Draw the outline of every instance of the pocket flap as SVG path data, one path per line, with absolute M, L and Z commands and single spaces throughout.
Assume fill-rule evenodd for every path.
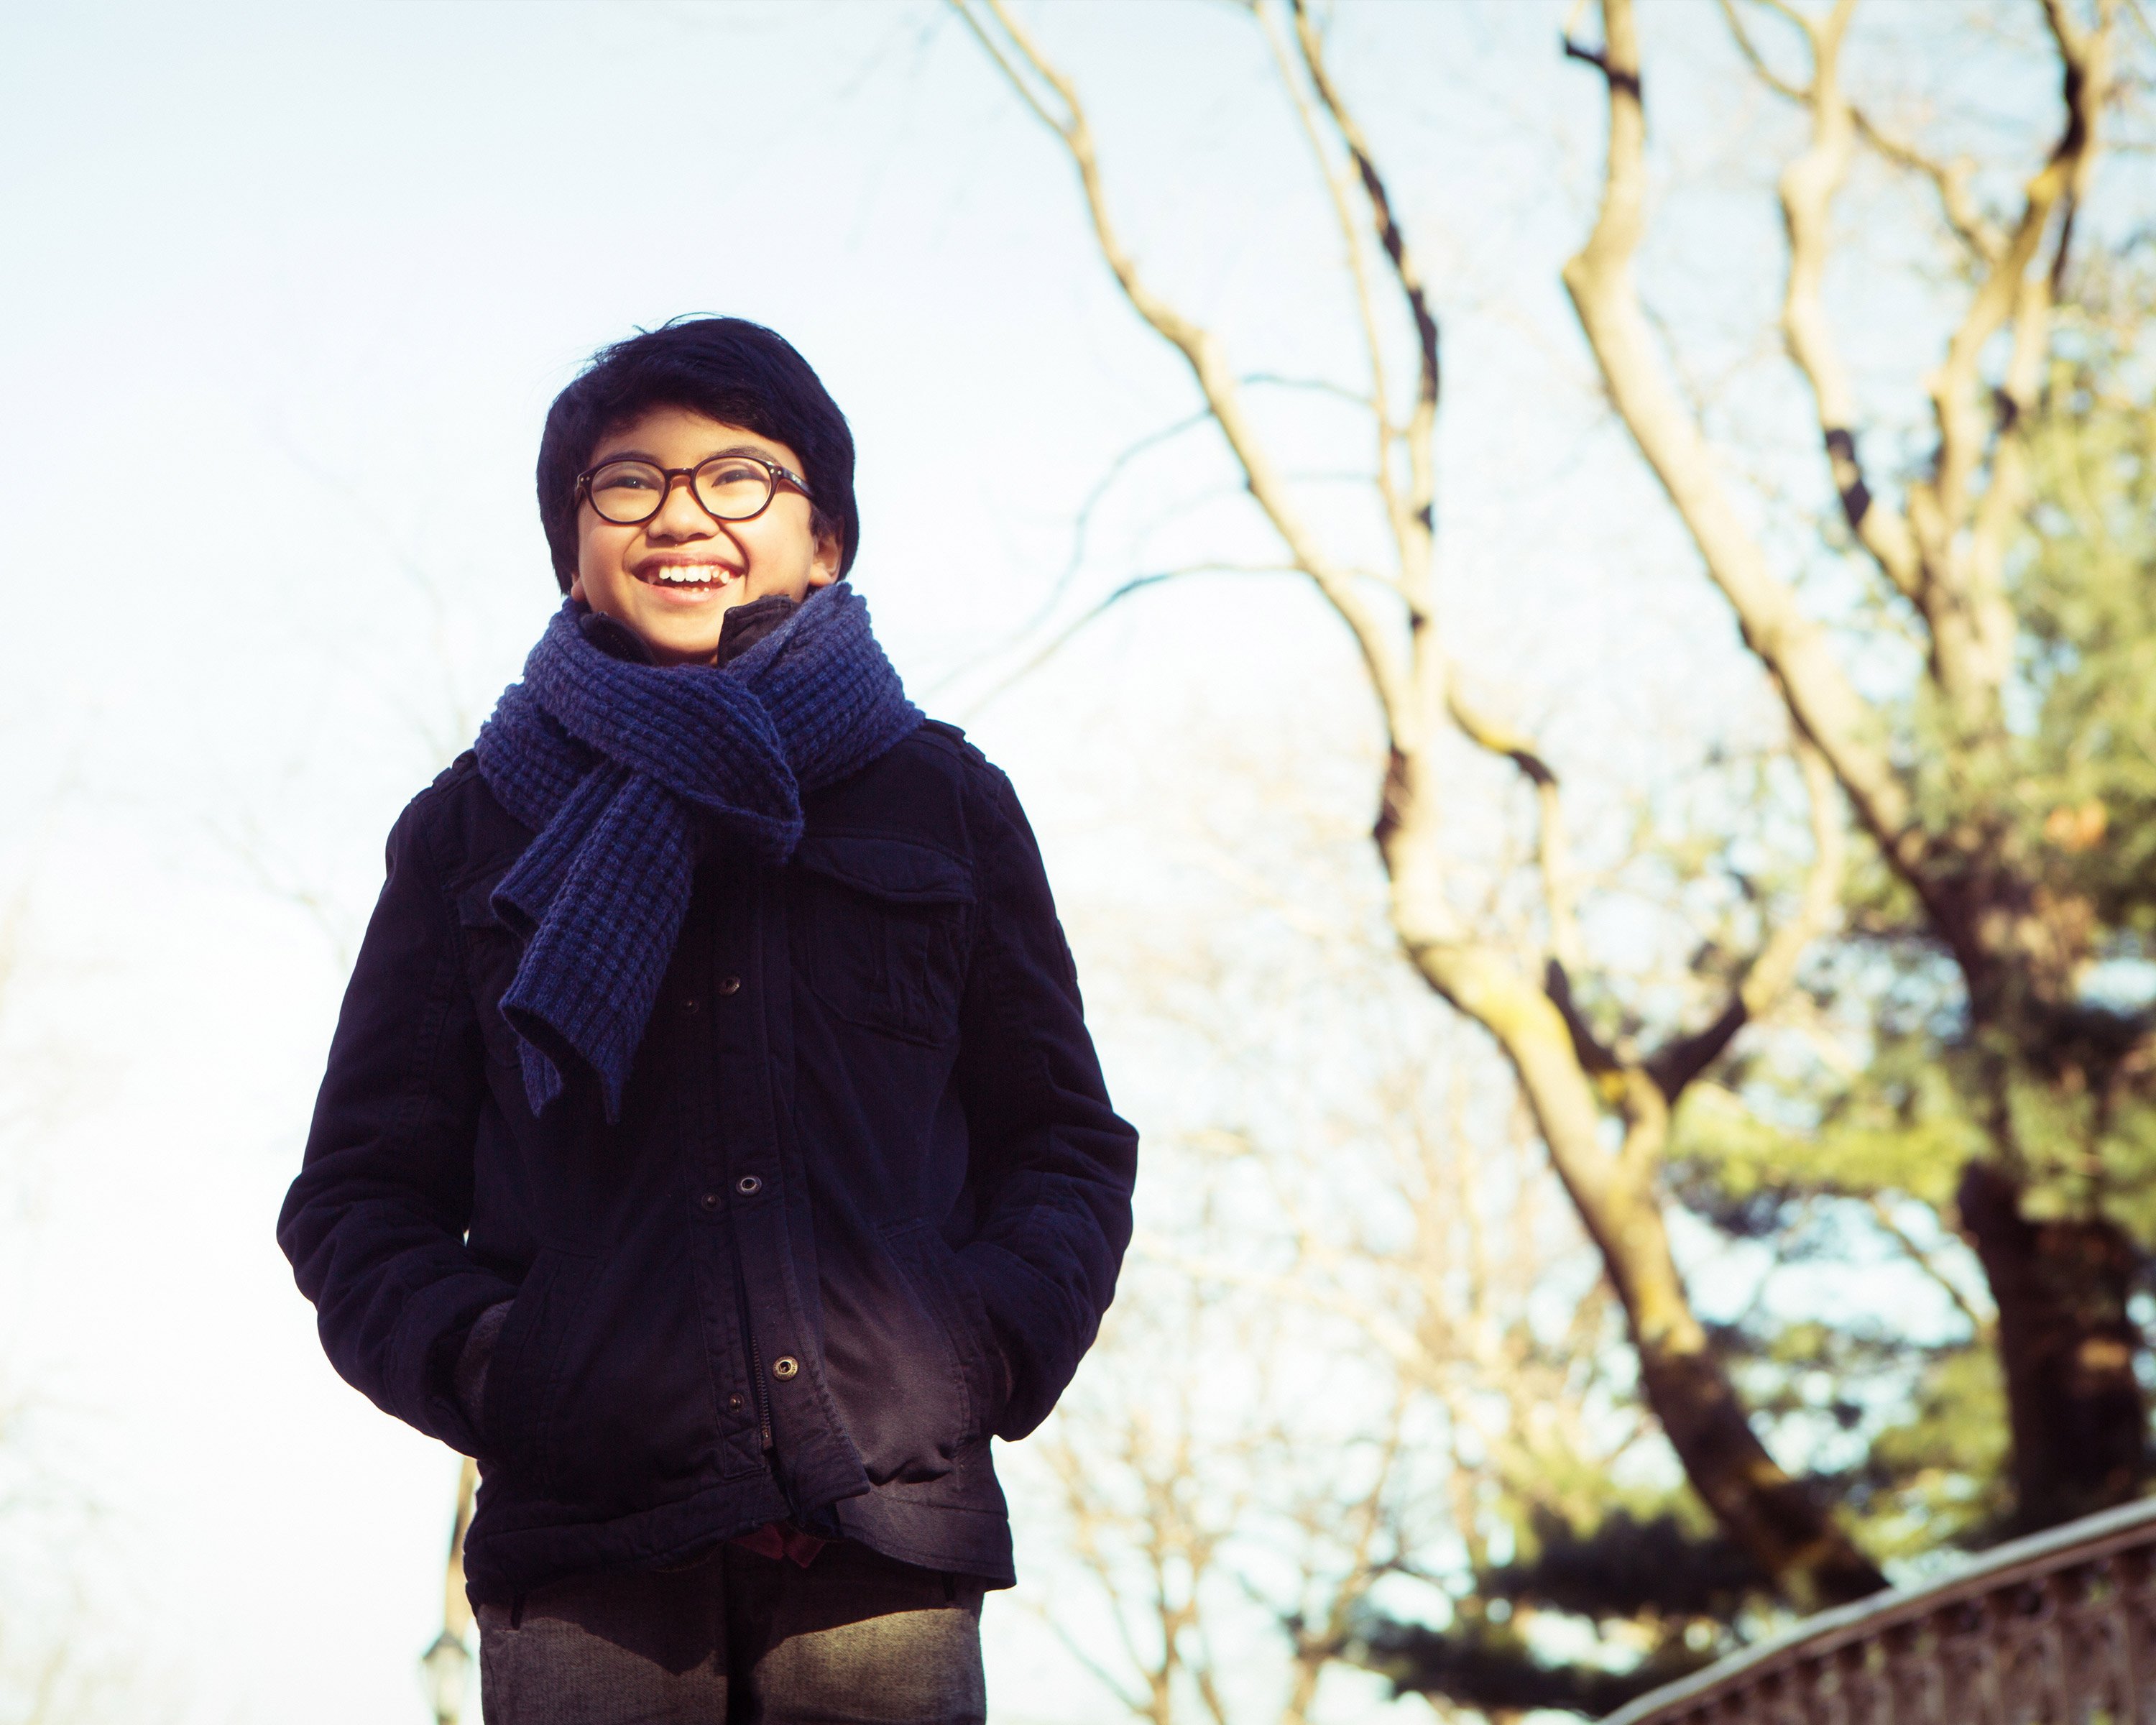
M 971 871 L 963 860 L 940 849 L 891 835 L 852 833 L 824 833 L 803 835 L 793 859 L 803 868 L 871 896 L 892 902 L 972 902 L 975 897 Z
M 502 875 L 497 871 L 466 885 L 457 891 L 455 901 L 459 923 L 466 928 L 495 927 L 502 926 L 501 918 L 491 904 L 491 896 Z

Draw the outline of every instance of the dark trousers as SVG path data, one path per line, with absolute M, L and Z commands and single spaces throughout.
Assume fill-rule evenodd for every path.
M 729 1544 L 689 1568 L 577 1579 L 527 1595 L 519 1613 L 486 1604 L 478 1609 L 485 1725 L 982 1725 L 986 1707 L 979 1635 L 981 1584 L 897 1563 L 849 1542 L 828 1545 L 807 1568 Z

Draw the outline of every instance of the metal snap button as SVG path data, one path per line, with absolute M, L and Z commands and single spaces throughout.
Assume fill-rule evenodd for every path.
M 792 1356 L 781 1356 L 774 1360 L 772 1366 L 772 1372 L 774 1378 L 783 1381 L 791 1379 L 800 1372 L 800 1363 Z
M 735 975 L 729 975 L 721 978 L 717 984 L 717 991 L 721 995 L 730 997 L 739 992 L 742 985 L 741 978 Z
M 729 1394 L 727 1404 L 729 1410 L 737 1412 L 745 1406 L 745 1397 L 739 1393 Z
M 701 1003 L 695 996 L 685 998 L 682 1003 L 682 1009 L 685 1013 L 693 1014 L 699 1010 Z
M 721 1203 L 720 1195 L 715 1192 L 707 1191 L 701 1194 L 699 1201 L 703 1208 L 707 1210 L 716 1209 Z
M 762 1183 L 760 1178 L 752 1174 L 745 1174 L 737 1181 L 737 1190 L 743 1196 L 752 1196 L 760 1190 Z

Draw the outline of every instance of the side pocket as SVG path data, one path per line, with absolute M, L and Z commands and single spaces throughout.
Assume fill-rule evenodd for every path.
M 1005 1392 L 1006 1370 L 983 1302 L 952 1250 L 932 1224 L 916 1223 L 901 1227 L 888 1236 L 894 1255 L 918 1288 L 927 1306 L 942 1326 L 957 1358 L 967 1394 L 966 1418 L 957 1440 L 960 1448 L 987 1440 L 1000 1414 Z
M 528 1491 L 549 1491 L 553 1487 L 552 1427 L 557 1409 L 559 1368 L 567 1341 L 588 1291 L 591 1260 L 543 1248 L 535 1258 L 507 1313 L 487 1366 L 480 1434 L 512 1483 Z

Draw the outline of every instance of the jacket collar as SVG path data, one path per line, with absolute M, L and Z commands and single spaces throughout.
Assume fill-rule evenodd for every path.
M 772 593 L 727 610 L 722 621 L 716 663 L 725 665 L 777 629 L 798 608 L 795 601 L 782 593 Z M 612 617 L 578 603 L 578 626 L 585 638 L 613 659 L 649 665 L 654 662 L 645 644 L 630 628 Z

